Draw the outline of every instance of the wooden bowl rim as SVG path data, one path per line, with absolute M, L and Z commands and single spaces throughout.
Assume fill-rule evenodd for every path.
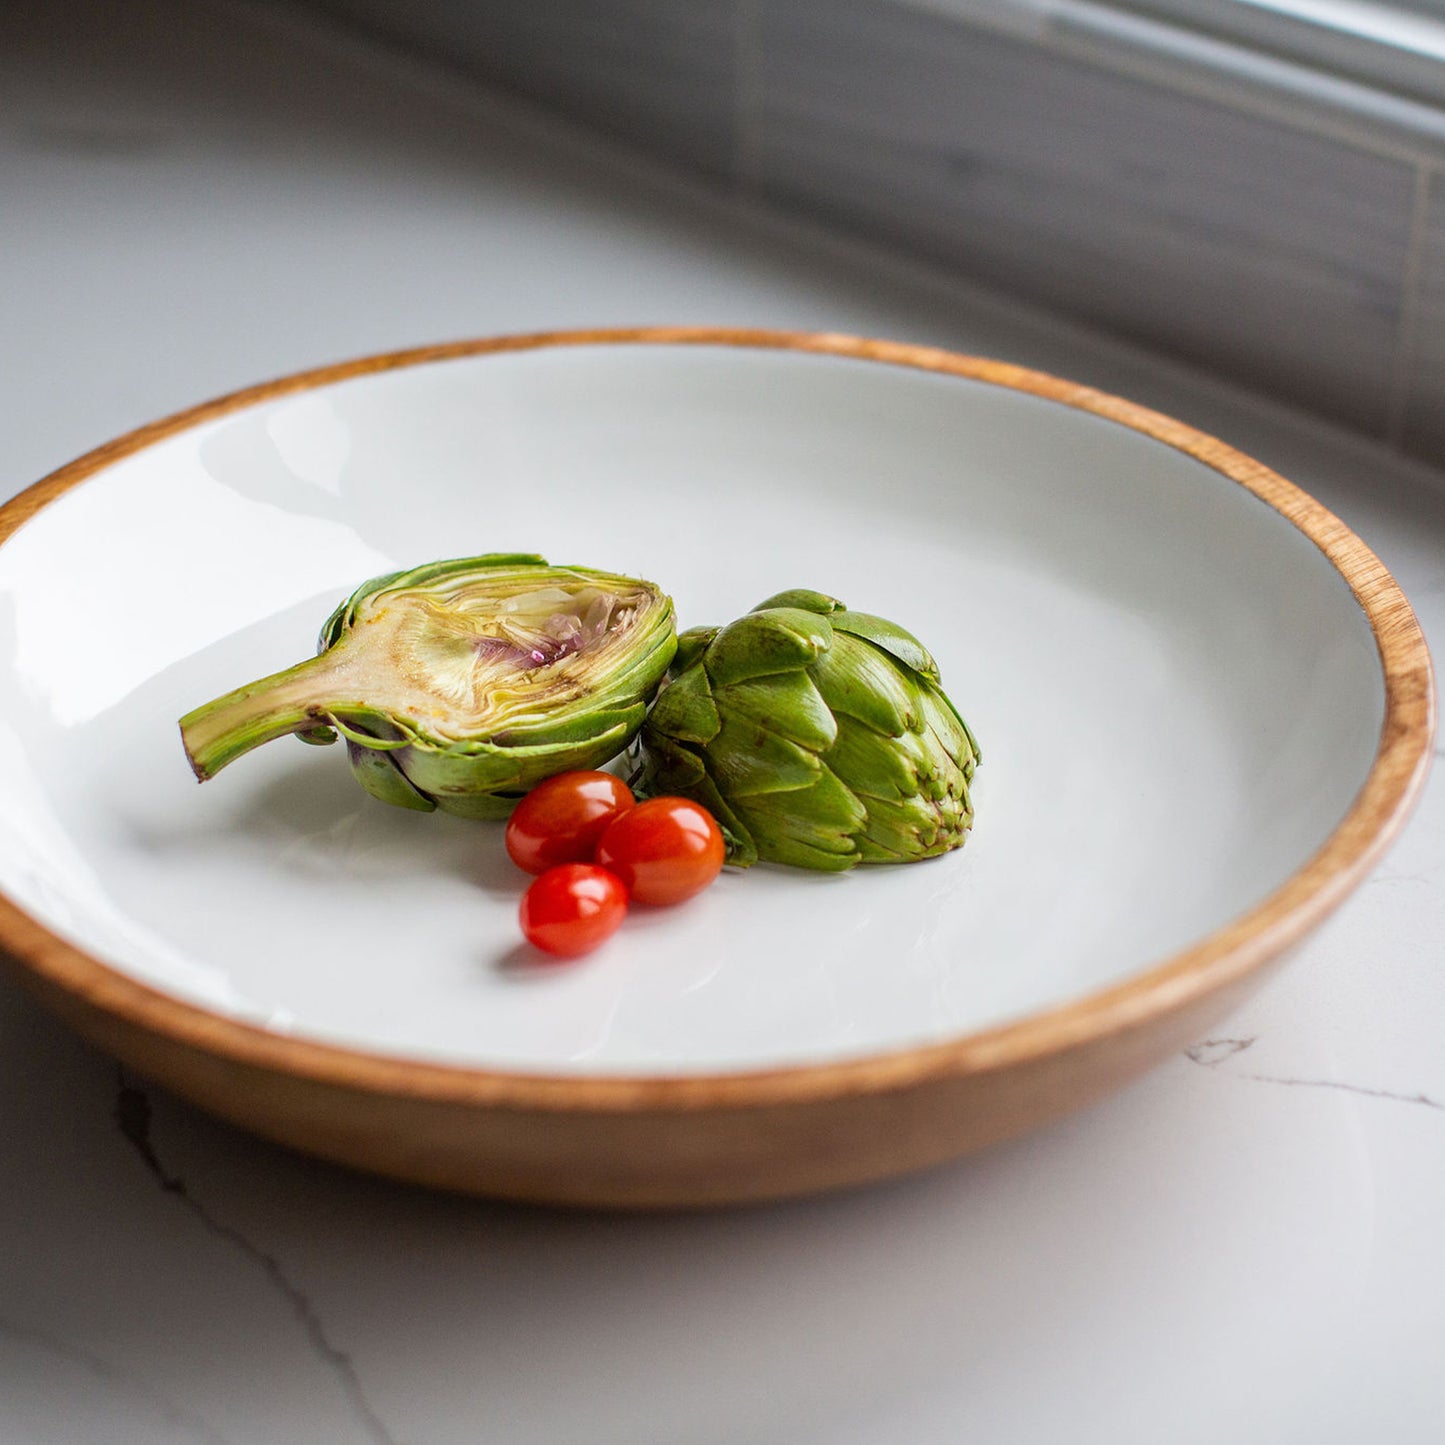
M 947 1041 L 841 1060 L 707 1074 L 563 1075 L 497 1070 L 416 1059 L 284 1035 L 220 1015 L 130 978 L 52 933 L 0 891 L 0 946 L 38 979 L 147 1033 L 248 1066 L 367 1094 L 522 1111 L 626 1113 L 769 1107 L 905 1089 L 948 1078 L 1005 1070 L 1134 1030 L 1241 980 L 1305 935 L 1347 897 L 1401 828 L 1424 785 L 1433 751 L 1435 697 L 1430 657 L 1419 623 L 1394 579 L 1364 543 L 1334 515 L 1298 487 L 1223 442 L 1161 414 L 1107 393 L 1012 364 L 918 345 L 836 334 L 711 327 L 642 327 L 548 332 L 465 340 L 373 355 L 304 371 L 232 392 L 126 433 L 51 473 L 0 508 L 0 544 L 51 502 L 109 466 L 173 435 L 260 402 L 346 380 L 433 362 L 554 347 L 621 345 L 699 345 L 799 352 L 917 369 L 989 383 L 1066 405 L 1133 429 L 1189 455 L 1252 492 L 1308 536 L 1344 578 L 1368 618 L 1381 657 L 1386 713 L 1372 769 L 1346 815 L 1311 859 L 1260 904 L 1186 948 L 1118 984 L 1012 1022 Z

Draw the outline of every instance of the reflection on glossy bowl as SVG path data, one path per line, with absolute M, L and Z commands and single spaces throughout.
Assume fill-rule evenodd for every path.
M 1125 402 L 1016 368 L 901 345 L 778 334 L 654 331 L 504 339 L 371 359 L 253 389 L 126 437 L 42 482 L 5 509 L 0 561 L 5 747 L 0 753 L 0 931 L 26 979 L 60 1012 L 127 1061 L 231 1119 L 321 1155 L 444 1186 L 543 1199 L 656 1205 L 764 1198 L 870 1179 L 952 1156 L 1078 1106 L 1193 1038 L 1356 883 L 1402 821 L 1427 766 L 1433 720 L 1428 656 L 1408 604 L 1359 539 L 1297 489 L 1216 441 Z M 173 725 L 194 704 L 303 657 L 332 605 L 366 576 L 439 557 L 513 549 L 655 578 L 672 591 L 682 625 L 726 620 L 782 588 L 813 587 L 896 619 L 925 639 L 983 746 L 976 832 L 963 852 L 924 864 L 825 878 L 766 868 L 729 876 L 684 909 L 643 913 L 580 967 L 534 971 L 516 945 L 517 875 L 494 826 L 385 808 L 357 791 L 336 751 L 274 743 L 197 789 Z

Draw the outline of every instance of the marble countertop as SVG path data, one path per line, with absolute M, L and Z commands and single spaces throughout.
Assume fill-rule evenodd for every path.
M 118 1070 L 7 983 L 0 986 L 0 1439 L 4 1445 L 539 1442 L 752 1442 L 907 1445 L 938 1441 L 1417 1443 L 1438 1440 L 1445 1413 L 1445 1228 L 1445 778 L 1436 776 L 1410 826 L 1373 877 L 1228 1025 L 1111 1100 L 1042 1133 L 928 1175 L 842 1197 L 743 1212 L 652 1218 L 550 1213 L 429 1194 L 323 1166 L 238 1133 Z M 0 350 L 4 496 L 119 431 L 242 384 L 352 355 L 468 335 L 607 324 L 724 323 L 871 333 L 1004 357 L 1089 382 L 1180 416 L 1270 463 L 1337 511 L 1393 569 L 1433 638 L 1445 637 L 1445 488 L 1440 477 L 1346 435 L 1063 324 L 678 181 L 539 117 L 264 9 L 154 0 L 75 24 L 72 6 L 18 7 L 0 22 Z

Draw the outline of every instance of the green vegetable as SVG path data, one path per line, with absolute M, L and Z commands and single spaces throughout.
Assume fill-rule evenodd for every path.
M 370 795 L 403 807 L 475 817 L 503 817 L 530 786 L 556 772 L 597 767 L 623 750 L 635 735 L 676 647 L 672 601 L 650 582 L 581 568 L 555 567 L 531 554 L 495 554 L 426 565 L 366 582 L 332 614 L 321 630 L 317 657 L 220 697 L 180 719 L 183 742 L 197 777 L 203 782 L 249 749 L 290 733 L 319 744 L 345 739 L 355 777 Z
M 675 661 L 641 734 L 642 764 L 634 785 L 645 795 L 682 794 L 713 811 L 729 844 L 729 861 L 744 867 L 760 859 L 814 869 L 844 870 L 860 863 L 908 862 L 962 846 L 974 818 L 968 791 L 979 756 L 977 742 L 942 689 L 934 660 L 906 630 L 815 592 L 798 590 L 781 593 L 726 627 L 691 629 L 681 635 Z

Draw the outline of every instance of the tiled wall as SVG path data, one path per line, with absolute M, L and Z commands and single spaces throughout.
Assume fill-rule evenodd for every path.
M 1238 99 L 1227 89 L 1180 82 L 1051 43 L 1047 28 L 977 23 L 988 9 L 970 1 L 961 15 L 935 0 L 421 0 L 311 0 L 685 164 L 1156 348 L 1220 371 L 1445 465 L 1445 151 L 1426 137 L 1416 148 L 1397 126 L 1374 137 L 1367 126 L 1320 123 L 1320 111 Z
M 727 173 L 732 165 L 737 76 L 735 0 L 473 0 L 312 0 L 312 5 L 366 25 L 479 76 L 545 102 L 574 117 L 712 174 Z
M 1378 431 L 1386 423 L 1408 245 L 1412 176 L 1405 166 L 1066 59 L 928 14 L 855 0 L 827 6 L 768 4 L 759 33 L 758 182 L 778 197 L 803 200 L 841 221 L 854 222 L 1013 291 L 1084 316 L 1123 334 L 1212 362 L 1278 394 L 1323 405 L 1354 424 Z
M 1411 352 L 1403 427 L 1405 448 L 1417 455 L 1439 462 L 1445 462 L 1445 171 L 1434 174 L 1428 207 L 1420 274 L 1414 290 L 1417 298 L 1412 320 Z

